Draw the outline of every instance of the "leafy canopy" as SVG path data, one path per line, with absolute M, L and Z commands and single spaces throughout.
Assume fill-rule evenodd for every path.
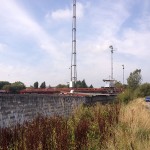
M 141 73 L 141 69 L 136 69 L 135 71 L 131 72 L 127 80 L 128 86 L 130 89 L 134 90 L 141 84 L 142 78 Z
M 150 94 L 150 83 L 145 83 L 141 85 L 136 89 L 135 94 L 136 97 L 142 97 L 149 96 Z
M 2 88 L 6 85 L 10 85 L 11 84 L 7 81 L 0 81 L 0 89 L 4 89 Z
M 3 86 L 3 89 L 6 90 L 7 90 L 12 93 L 17 93 L 21 90 L 25 89 L 26 88 L 24 84 L 25 83 L 23 83 L 19 81 L 13 83 L 12 84 L 6 85 Z

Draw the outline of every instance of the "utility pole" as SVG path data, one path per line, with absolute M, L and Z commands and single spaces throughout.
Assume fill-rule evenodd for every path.
M 124 84 L 124 65 L 122 65 L 123 69 L 123 86 Z
M 77 81 L 77 73 L 76 58 L 76 0 L 73 0 L 73 11 L 72 26 L 72 48 L 71 63 L 71 78 L 70 85 L 71 89 L 73 86 L 74 88 Z

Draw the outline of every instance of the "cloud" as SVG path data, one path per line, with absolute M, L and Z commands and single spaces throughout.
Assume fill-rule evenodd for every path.
M 150 55 L 149 50 L 150 45 L 148 40 L 150 39 L 149 21 L 149 17 L 144 14 L 139 17 L 134 17 L 135 13 L 132 9 L 134 8 L 136 2 L 124 1 L 120 1 L 116 3 L 110 3 L 104 2 L 102 5 L 100 2 L 97 4 L 89 3 L 89 7 L 86 7 L 86 12 L 84 15 L 84 22 L 79 22 L 77 30 L 77 57 L 78 79 L 83 79 L 84 77 L 89 84 L 93 83 L 97 86 L 99 85 L 103 85 L 102 78 L 109 78 L 110 72 L 110 52 L 109 45 L 113 45 L 117 50 L 114 54 L 114 77 L 118 80 L 122 81 L 122 64 L 124 64 L 126 68 L 125 67 L 126 79 L 130 72 L 137 68 L 143 68 L 144 78 L 148 79 L 147 74 L 145 74 L 146 69 L 148 64 L 147 63 L 149 59 Z M 129 21 L 132 17 L 132 22 Z
M 63 9 L 65 10 L 60 9 L 51 13 L 51 15 L 52 19 L 57 20 L 62 20 L 60 19 L 64 20 L 69 18 L 70 20 L 72 11 L 71 10 L 67 8 L 68 9 Z
M 139 19 L 138 17 L 139 24 L 138 22 L 138 28 L 135 28 L 131 26 L 124 26 L 124 25 L 128 20 L 132 14 L 131 10 L 133 3 L 129 6 L 124 1 L 120 1 L 117 3 L 109 3 L 105 2 L 101 5 L 100 3 L 96 6 L 92 4 L 87 11 L 88 18 L 90 22 L 87 26 L 86 32 L 87 31 L 84 41 L 81 48 L 83 51 L 83 47 L 94 53 L 102 50 L 102 51 L 106 50 L 109 46 L 110 44 L 114 44 L 114 46 L 120 48 L 122 52 L 130 54 L 137 56 L 140 56 L 143 49 L 146 53 L 147 51 L 148 40 L 150 36 L 149 28 L 150 20 L 148 16 L 143 16 Z M 95 38 L 91 38 L 89 35 L 88 36 L 89 32 L 88 30 L 89 26 L 92 26 L 94 29 L 92 35 Z M 131 18 L 133 19 L 138 19 L 136 18 Z M 146 54 L 143 53 L 142 56 Z M 132 22 L 136 21 L 138 20 L 135 20 Z M 144 29 L 143 31 L 143 27 L 144 25 Z M 81 32 L 83 31 L 78 31 Z
M 110 37 L 114 36 L 119 30 L 121 26 L 130 15 L 127 6 L 123 3 L 125 2 L 120 1 L 116 3 L 115 2 L 111 3 L 109 2 L 111 1 L 106 1 L 102 3 L 100 2 L 97 4 L 91 4 L 87 11 L 88 18 L 93 29 L 94 28 L 97 32 L 99 34 L 101 34 L 101 36 L 109 38 Z
M 48 34 L 47 33 L 36 21 L 28 15 L 24 9 L 13 1 L 8 1 L 2 0 L 2 4 L 4 5 L 0 5 L 0 11 L 1 15 L 0 16 L 3 29 L 5 25 L 5 28 L 6 32 L 11 33 L 12 36 L 13 34 L 16 38 L 21 39 L 26 38 L 30 39 L 39 46 L 40 49 L 52 55 L 57 58 L 61 56 L 61 54 L 62 53 L 58 52 L 55 42 L 56 42 L 55 39 Z
M 73 11 L 71 6 L 70 8 L 60 9 L 50 12 L 46 14 L 45 18 L 49 21 L 52 19 L 56 21 L 68 20 L 72 20 L 71 19 L 73 15 Z M 82 3 L 77 2 L 76 7 L 77 11 L 75 12 L 78 14 L 76 14 L 78 18 L 79 19 L 83 17 L 84 15 L 84 7 Z
M 107 2 L 95 4 L 91 4 L 87 11 L 85 18 L 89 20 L 83 20 L 87 23 L 88 22 L 87 26 L 84 26 L 84 29 L 87 32 L 84 32 L 84 41 L 80 36 L 77 42 L 78 47 L 77 51 L 78 67 L 78 71 L 81 78 L 86 77 L 90 84 L 90 81 L 96 85 L 103 85 L 102 78 L 109 78 L 110 72 L 110 52 L 109 45 L 113 45 L 117 50 L 114 54 L 114 77 L 118 80 L 122 81 L 122 64 L 126 65 L 126 78 L 130 72 L 137 68 L 143 68 L 144 76 L 144 78 L 148 79 L 147 75 L 144 71 L 145 71 L 149 63 L 148 61 L 150 56 L 149 50 L 150 44 L 148 40 L 150 39 L 149 21 L 149 17 L 145 15 L 140 16 L 140 18 L 134 18 L 134 11 L 132 11 L 133 7 L 134 7 L 135 3 L 131 3 L 123 1 L 120 1 L 116 3 L 111 3 L 107 4 Z M 132 15 L 132 22 L 128 21 Z M 78 34 L 84 30 L 77 31 L 77 36 Z M 138 23 L 134 26 L 133 22 Z M 96 80 L 97 76 L 100 79 Z M 81 68 L 79 67 L 84 66 Z
M 23 81 L 28 86 L 36 80 L 40 81 L 44 80 L 48 83 L 52 82 L 53 86 L 54 85 L 65 78 L 66 74 L 62 72 L 65 75 L 57 76 L 57 73 L 63 71 L 55 68 L 61 68 L 58 66 L 62 66 L 66 62 L 62 60 L 64 60 L 66 56 L 61 49 L 63 49 L 59 46 L 60 42 L 53 37 L 37 22 L 19 5 L 14 1 L 8 1 L 2 0 L 0 7 L 0 33 L 2 33 L 0 39 L 2 41 L 7 41 L 7 45 L 2 42 L 0 44 L 0 52 L 3 52 L 9 49 L 12 53 L 7 53 L 8 57 L 4 56 L 5 60 L 1 59 L 0 65 L 2 70 L 1 75 L 1 80 L 11 80 L 9 81 L 14 82 L 17 80 Z M 32 62 L 38 53 L 38 59 L 36 59 L 37 63 L 36 62 Z M 34 53 L 30 49 L 33 45 Z M 24 42 L 27 41 L 27 44 L 30 42 L 30 45 L 28 45 Z M 28 53 L 25 56 L 24 53 Z M 53 80 L 55 77 L 56 81 Z M 29 65 L 28 60 L 30 63 Z M 41 56 L 44 55 L 44 57 Z
M 50 66 L 49 62 L 45 63 L 46 64 L 41 64 L 37 66 L 35 64 L 34 66 L 28 65 L 17 64 L 15 65 L 8 63 L 10 64 L 6 64 L 5 62 L 0 62 L 1 74 L 1 81 L 8 81 L 12 83 L 17 81 L 21 81 L 25 83 L 27 87 L 28 86 L 33 85 L 33 83 L 37 81 L 40 83 L 41 83 L 44 81 L 46 81 L 46 85 L 56 86 L 57 84 L 62 83 L 66 83 L 69 79 L 69 67 L 65 67 L 64 65 L 57 62 L 58 63 L 53 65 L 55 66 Z M 56 66 L 57 65 L 59 66 Z
M 77 3 L 77 59 L 78 79 L 81 80 L 85 78 L 88 84 L 94 84 L 94 86 L 99 87 L 103 84 L 102 79 L 109 78 L 110 72 L 110 51 L 109 46 L 112 45 L 118 50 L 114 54 L 114 77 L 118 80 L 122 80 L 122 64 L 124 64 L 126 76 L 132 71 L 137 68 L 143 68 L 142 70 L 146 72 L 144 78 L 149 80 L 146 69 L 150 65 L 148 61 L 150 56 L 149 49 L 150 45 L 148 40 L 150 39 L 150 27 L 149 10 L 144 0 L 144 7 L 137 13 L 141 14 L 137 17 L 134 12 L 136 8 L 134 4 L 138 1 L 122 0 L 116 0 L 113 2 L 110 0 L 105 1 L 87 1 L 83 3 L 81 2 Z M 19 57 L 18 53 L 26 53 L 26 55 L 21 55 L 18 65 L 14 66 L 9 63 L 5 64 L 6 62 L 0 63 L 0 67 L 2 68 L 2 76 L 6 81 L 8 74 L 12 73 L 10 78 L 12 81 L 19 80 L 23 81 L 28 84 L 34 83 L 34 80 L 41 82 L 44 80 L 49 84 L 56 85 L 59 83 L 66 83 L 70 78 L 70 72 L 69 68 L 70 64 L 71 44 L 71 31 L 72 9 L 72 5 L 64 8 L 60 5 L 60 9 L 51 10 L 53 9 L 49 8 L 43 12 L 49 12 L 45 17 L 47 22 L 37 22 L 28 12 L 17 3 L 17 1 L 11 1 L 1 0 L 0 11 L 0 32 L 2 36 L 0 36 L 0 52 L 2 53 L 10 49 L 15 56 L 16 61 Z M 32 57 L 33 54 L 35 56 L 34 63 L 30 59 L 31 65 L 28 64 L 24 67 L 23 61 L 27 61 L 28 57 Z M 32 54 L 31 52 L 32 48 L 34 49 Z M 149 4 L 149 0 L 145 1 Z M 18 50 L 19 43 L 21 45 Z M 142 1 L 138 0 L 139 4 Z
M 136 31 L 133 29 L 127 29 L 126 31 L 125 29 L 123 36 L 121 40 L 119 39 L 117 39 L 116 43 L 117 43 L 119 47 L 120 45 L 120 50 L 124 53 L 130 54 L 136 56 L 138 58 L 145 58 L 150 57 L 149 49 L 148 51 L 150 45 L 149 44 L 148 40 L 150 37 L 150 32 L 148 31 Z

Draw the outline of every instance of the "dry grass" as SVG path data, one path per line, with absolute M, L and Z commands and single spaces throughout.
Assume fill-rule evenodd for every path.
M 119 125 L 114 128 L 115 132 L 115 145 L 112 141 L 112 138 L 108 143 L 108 149 L 113 150 L 136 150 L 149 150 L 150 148 L 150 108 L 147 108 L 147 106 L 146 101 L 145 103 L 143 99 L 137 99 L 133 101 L 132 101 L 127 105 L 122 105 L 120 112 L 119 119 Z

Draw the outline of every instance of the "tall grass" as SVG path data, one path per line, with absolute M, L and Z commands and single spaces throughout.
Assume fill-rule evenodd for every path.
M 129 150 L 148 150 L 150 146 L 150 111 L 147 107 L 145 103 L 142 99 L 138 99 L 131 102 L 127 105 L 123 104 L 114 104 L 104 105 L 98 104 L 94 106 L 88 107 L 81 106 L 75 110 L 73 115 L 69 118 L 59 117 L 61 116 L 47 117 L 39 116 L 31 122 L 25 122 L 21 125 L 17 125 L 13 128 L 6 128 L 0 129 L 0 150 Z
M 114 128 L 116 144 L 112 143 L 112 140 L 109 140 L 108 145 L 108 149 L 116 150 L 117 149 L 122 149 L 141 150 L 149 150 L 150 148 L 150 109 L 144 101 L 143 99 L 132 100 L 128 105 L 123 105 L 120 111 L 119 118 L 119 125 Z

